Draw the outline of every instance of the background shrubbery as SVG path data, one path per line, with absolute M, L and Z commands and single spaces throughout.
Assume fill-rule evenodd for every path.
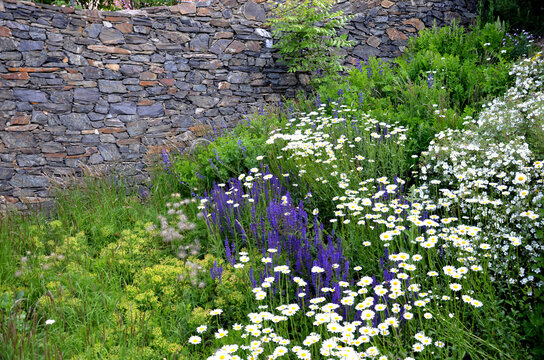
M 505 23 L 496 22 L 475 26 L 468 31 L 456 24 L 447 27 L 427 29 L 420 32 L 420 36 L 411 38 L 406 53 L 391 63 L 386 63 L 374 58 L 367 59 L 350 71 L 348 77 L 340 83 L 334 81 L 326 82 L 316 90 L 322 102 L 332 99 L 338 102 L 371 114 L 379 119 L 387 119 L 391 122 L 397 121 L 402 125 L 409 127 L 409 137 L 408 151 L 410 155 L 418 154 L 426 148 L 435 133 L 446 128 L 462 128 L 465 115 L 476 116 L 484 103 L 501 94 L 512 84 L 513 76 L 508 73 L 513 61 L 522 54 L 531 55 L 534 49 L 524 34 L 509 38 Z
M 498 18 L 502 20 L 508 21 L 511 27 L 520 31 L 524 30 L 537 33 L 541 35 L 544 34 L 544 4 L 539 0 L 479 0 L 478 5 L 479 14 L 483 21 L 492 22 Z

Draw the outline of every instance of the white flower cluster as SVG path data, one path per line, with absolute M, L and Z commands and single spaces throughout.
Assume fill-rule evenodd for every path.
M 485 106 L 477 122 L 481 134 L 492 138 L 498 135 L 503 136 L 508 136 L 519 133 L 527 128 L 536 124 L 538 120 L 542 121 L 544 114 L 544 58 L 543 53 L 539 53 L 532 58 L 523 60 L 512 68 L 510 75 L 515 75 L 515 85 L 509 89 L 505 95 L 494 100 Z
M 544 226 L 544 220 L 539 216 L 543 203 L 544 178 L 543 163 L 534 157 L 524 136 L 515 132 L 518 128 L 536 126 L 535 120 L 544 117 L 544 95 L 543 91 L 544 63 L 541 53 L 531 59 L 526 59 L 514 67 L 512 74 L 516 74 L 516 83 L 503 98 L 491 102 L 478 118 L 477 126 L 462 131 L 449 129 L 438 134 L 426 154 L 427 164 L 421 169 L 420 178 L 425 181 L 431 179 L 424 187 L 426 195 L 436 190 L 439 196 L 438 203 L 441 208 L 459 208 L 462 216 L 468 218 L 483 230 L 477 240 L 483 243 L 490 243 L 489 248 L 479 248 L 484 251 L 491 250 L 492 266 L 496 276 L 506 277 L 509 283 L 520 282 L 524 284 L 535 278 L 509 264 L 515 262 L 517 267 L 527 266 L 533 272 L 540 272 L 539 268 L 534 265 L 544 249 L 544 245 L 537 241 L 537 231 Z M 512 272 L 519 273 L 519 280 L 513 277 Z

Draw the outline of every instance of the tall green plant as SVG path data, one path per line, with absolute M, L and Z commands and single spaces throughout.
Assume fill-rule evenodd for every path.
M 343 47 L 349 47 L 353 45 L 353 41 L 347 40 L 347 34 L 338 35 L 337 29 L 343 27 L 351 17 L 344 15 L 343 11 L 331 11 L 336 0 L 286 0 L 272 8 L 270 17 L 266 23 L 272 27 L 272 33 L 278 40 L 275 46 L 279 51 L 282 60 L 289 68 L 289 72 L 320 72 L 324 75 L 331 75 L 343 69 L 339 61 L 341 57 L 333 54 L 334 50 Z

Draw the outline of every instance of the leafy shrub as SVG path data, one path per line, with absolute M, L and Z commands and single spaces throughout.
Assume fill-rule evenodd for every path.
M 289 72 L 319 72 L 325 75 L 333 75 L 344 68 L 339 64 L 340 56 L 332 54 L 335 49 L 352 46 L 354 42 L 347 40 L 347 34 L 337 36 L 337 29 L 345 25 L 350 18 L 341 11 L 331 12 L 335 0 L 287 0 L 277 3 L 271 10 L 271 16 L 266 23 L 272 27 L 272 33 L 278 40 L 275 46 L 279 51 L 282 60 L 289 68 Z
M 534 153 L 527 142 L 528 133 L 543 132 L 540 123 L 544 106 L 544 99 L 542 83 L 544 79 L 544 61 L 540 52 L 534 57 L 524 60 L 513 67 L 511 74 L 516 75 L 515 85 L 506 92 L 505 96 L 494 100 L 487 105 L 479 118 L 462 131 L 449 129 L 438 134 L 425 155 L 422 180 L 432 179 L 443 188 L 444 197 L 442 201 L 458 207 L 460 213 L 466 216 L 470 214 L 476 225 L 485 231 L 487 237 L 494 239 L 493 250 L 504 257 L 490 266 L 498 279 L 511 284 L 518 282 L 518 276 L 523 286 L 540 271 L 539 265 L 541 254 L 540 233 L 538 229 L 543 225 L 539 218 L 542 211 L 542 162 L 538 161 L 544 153 Z M 523 249 L 516 249 L 522 242 L 529 243 Z M 514 259 L 518 267 L 509 266 L 510 259 Z M 533 146 L 533 150 L 541 150 L 539 146 Z

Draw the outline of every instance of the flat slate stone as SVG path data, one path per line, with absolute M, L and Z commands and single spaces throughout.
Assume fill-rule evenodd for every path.
M 76 88 L 74 91 L 74 100 L 79 102 L 90 103 L 96 103 L 100 97 L 100 92 L 98 89 L 94 88 Z
M 143 135 L 145 132 L 147 128 L 147 121 L 145 120 L 139 120 L 138 121 L 134 121 L 126 123 L 128 135 L 132 137 L 133 136 Z
M 12 168 L 0 167 L 0 180 L 7 180 L 11 179 L 14 174 L 15 174 L 15 170 Z
M 137 111 L 137 107 L 135 102 L 122 102 L 118 103 L 115 103 L 110 105 L 110 112 L 112 115 L 116 115 L 120 114 L 125 115 L 135 115 Z
M 366 42 L 367 44 L 375 48 L 377 48 L 381 43 L 381 39 L 375 36 L 372 36 L 368 38 Z
M 155 103 L 155 104 L 147 106 L 138 106 L 137 109 L 137 113 L 139 116 L 152 117 L 159 117 L 164 115 L 164 109 L 161 103 Z
M 13 92 L 16 99 L 20 101 L 36 102 L 37 103 L 43 102 L 47 102 L 47 98 L 45 94 L 41 91 L 37 90 L 25 89 L 14 89 Z
M 114 144 L 104 144 L 98 146 L 98 151 L 99 149 L 100 154 L 105 161 L 113 161 L 118 160 L 121 158 L 121 154 L 120 154 L 116 145 Z
M 263 6 L 252 1 L 248 1 L 243 8 L 242 12 L 243 12 L 245 18 L 249 20 L 254 20 L 263 22 L 266 18 L 266 14 Z
M 190 42 L 190 48 L 192 51 L 199 52 L 205 52 L 208 50 L 209 46 L 209 35 L 207 34 L 200 34 L 194 37 Z
M 19 45 L 18 49 L 22 52 L 26 52 L 33 51 L 42 50 L 44 46 L 44 42 L 42 41 L 26 40 L 22 40 Z
M 10 132 L 4 131 L 0 133 L 0 137 L 5 146 L 11 149 L 24 148 L 33 148 L 36 144 L 36 140 L 34 136 L 30 133 L 22 132 L 23 133 L 15 132 Z
M 211 47 L 210 47 L 209 51 L 215 54 L 222 54 L 228 46 L 232 41 L 233 40 L 227 39 L 220 39 L 216 41 L 215 41 Z
M 50 183 L 46 176 L 33 175 L 23 174 L 19 173 L 12 177 L 9 183 L 14 187 L 25 188 L 30 188 L 49 187 Z
M 124 39 L 123 33 L 116 29 L 103 27 L 101 31 L 99 37 L 103 44 L 107 45 L 122 44 L 125 42 L 125 37 Z
M 220 99 L 209 96 L 189 96 L 190 101 L 196 106 L 204 108 L 211 108 L 219 102 L 219 100 Z
M 126 87 L 123 85 L 122 81 L 99 80 L 98 80 L 99 90 L 104 93 L 126 93 L 127 91 Z
M 17 156 L 17 162 L 19 166 L 25 167 L 29 167 L 45 165 L 46 161 L 43 155 L 39 154 L 30 154 L 28 155 L 22 154 Z
M 17 47 L 15 42 L 13 39 L 5 37 L 0 37 L 0 53 L 2 53 L 6 51 L 12 51 L 17 49 Z
M 42 143 L 40 146 L 41 151 L 45 153 L 57 153 L 65 151 L 65 147 L 61 144 L 57 142 L 49 142 L 45 143 Z
M 60 123 L 65 126 L 69 130 L 82 130 L 91 129 L 91 122 L 86 114 L 76 113 L 71 113 L 69 114 L 59 115 Z
M 97 38 L 99 35 L 103 27 L 103 25 L 101 24 L 93 23 L 86 27 L 85 30 L 86 35 L 91 38 Z
M 54 15 L 52 21 L 51 20 L 51 25 L 58 28 L 64 29 L 68 26 L 69 20 L 67 17 L 59 14 L 55 14 L 57 15 Z

